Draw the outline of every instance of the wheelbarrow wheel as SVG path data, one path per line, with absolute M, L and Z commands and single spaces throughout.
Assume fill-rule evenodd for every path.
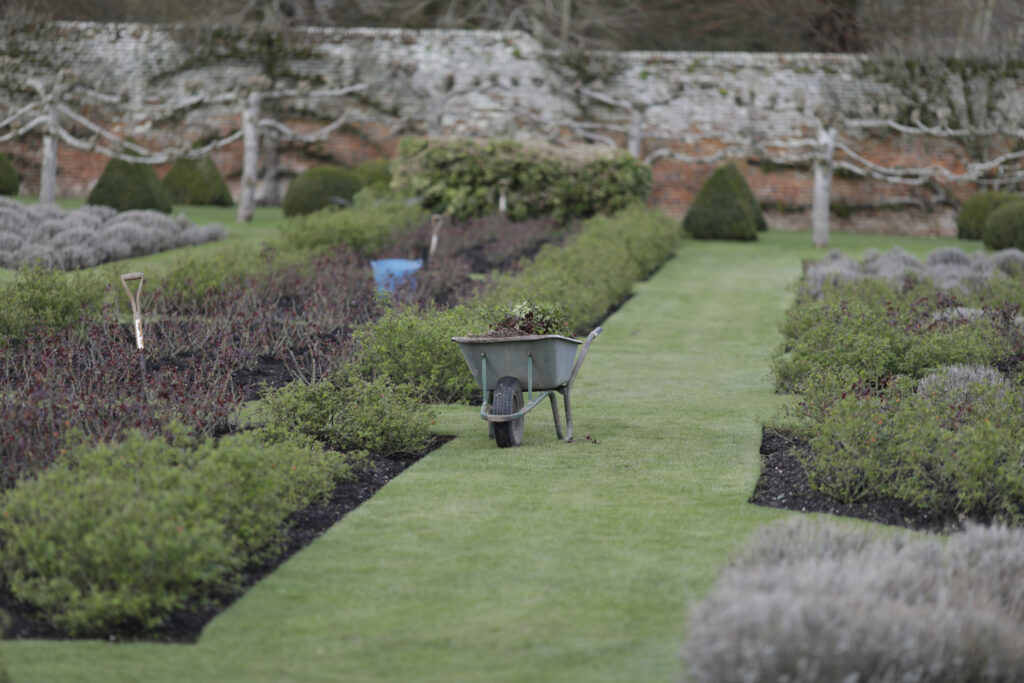
M 493 397 L 493 415 L 511 415 L 523 409 L 523 394 L 520 382 L 514 377 L 507 376 L 499 379 L 495 386 Z M 522 440 L 524 424 L 524 417 L 511 421 L 493 423 L 496 443 L 501 448 L 519 446 Z

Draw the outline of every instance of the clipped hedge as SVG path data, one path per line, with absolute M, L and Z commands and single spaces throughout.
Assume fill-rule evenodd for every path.
M 20 268 L 12 282 L 0 288 L 0 298 L 5 303 L 0 308 L 0 343 L 21 342 L 31 330 L 37 327 L 49 327 L 64 328 L 78 324 L 85 316 L 96 315 L 106 287 L 97 277 L 72 276 L 37 265 Z
M 378 198 L 372 189 L 368 188 L 357 193 L 352 207 L 344 209 L 332 205 L 311 213 L 291 217 L 281 224 L 279 242 L 285 248 L 304 250 L 319 249 L 345 244 L 359 254 L 366 257 L 375 255 L 388 246 L 398 237 L 415 229 L 428 218 L 421 207 L 400 197 L 388 195 Z
M 991 212 L 985 222 L 981 237 L 984 244 L 993 249 L 1024 248 L 1024 200 L 1017 198 L 1010 200 L 1003 201 L 995 208 Z
M 515 221 L 550 214 L 560 222 L 619 210 L 636 200 L 646 200 L 651 188 L 650 168 L 623 151 L 585 159 L 574 159 L 552 149 L 529 147 L 507 140 L 480 143 L 469 140 L 406 139 L 400 142 L 394 184 L 402 191 L 419 196 L 426 210 L 466 218 L 489 214 L 498 211 L 499 199 L 503 187 L 507 195 L 507 213 Z
M 749 212 L 753 218 L 757 231 L 767 231 L 767 223 L 760 205 L 749 186 L 744 177 L 735 164 L 730 162 L 723 167 L 724 171 L 728 176 L 734 187 L 736 194 L 744 203 L 747 207 Z
M 109 206 L 121 212 L 136 209 L 150 209 L 166 213 L 172 211 L 172 201 L 161 185 L 153 168 L 146 164 L 134 164 L 116 158 L 109 161 L 101 176 L 87 198 L 87 204 Z
M 20 176 L 5 154 L 0 153 L 0 195 L 17 195 L 20 184 Z
M 79 447 L 33 479 L 22 480 L 0 498 L 0 536 L 4 541 L 0 571 L 13 596 L 40 609 L 50 622 L 74 635 L 105 635 L 105 629 L 134 624 L 148 629 L 160 626 L 171 611 L 231 587 L 238 573 L 256 555 L 275 552 L 285 518 L 293 511 L 329 493 L 336 480 L 349 474 L 349 467 L 341 456 L 295 440 L 265 444 L 260 433 L 252 432 L 196 443 L 186 438 L 179 427 L 171 441 L 149 438 L 135 430 L 120 444 Z
M 996 208 L 1010 201 L 1021 199 L 1017 195 L 1003 191 L 984 191 L 976 194 L 964 201 L 956 217 L 957 233 L 958 238 L 975 240 L 982 239 L 985 226 L 989 216 Z
M 178 158 L 162 181 L 162 185 L 172 202 L 177 204 L 196 205 L 231 206 L 234 204 L 229 190 L 222 176 L 210 157 L 206 156 L 199 159 Z
M 312 168 L 302 173 L 290 183 L 282 205 L 284 215 L 288 217 L 311 213 L 332 205 L 334 199 L 342 199 L 349 203 L 361 187 L 360 180 L 352 170 L 332 165 L 326 165 Z
M 715 170 L 701 188 L 683 220 L 683 229 L 693 237 L 703 239 L 755 240 L 757 236 L 758 224 L 755 213 L 756 202 L 746 195 L 750 190 L 734 165 L 730 163 Z

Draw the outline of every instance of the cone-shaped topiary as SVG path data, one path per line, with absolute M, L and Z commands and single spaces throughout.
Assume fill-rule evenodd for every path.
M 88 204 L 109 206 L 121 211 L 136 209 L 151 209 L 169 213 L 172 208 L 172 203 L 160 183 L 152 167 L 145 164 L 134 164 L 118 159 L 111 159 L 87 200 Z
M 991 213 L 1003 204 L 1021 198 L 1014 194 L 1002 191 L 984 191 L 976 194 L 964 201 L 956 218 L 958 238 L 963 239 L 982 239 L 986 223 Z
M 990 248 L 999 250 L 1013 247 L 1024 248 L 1024 200 L 1018 199 L 1002 203 L 990 213 L 986 222 L 981 236 L 984 244 Z
M 320 166 L 308 170 L 297 177 L 289 186 L 283 201 L 283 210 L 285 217 L 311 213 L 319 210 L 340 199 L 350 203 L 361 186 L 358 178 L 351 169 L 347 169 L 336 166 Z
M 386 191 L 390 185 L 392 176 L 390 169 L 390 161 L 387 159 L 376 159 L 363 162 L 351 169 L 352 173 L 359 182 L 360 188 L 370 186 L 373 190 Z
M 6 155 L 0 153 L 0 195 L 17 195 L 20 183 L 20 176 L 8 159 Z
M 207 155 L 199 159 L 178 158 L 161 183 L 173 203 L 191 205 L 233 206 L 233 200 L 226 184 L 215 164 Z
M 683 227 L 692 237 L 708 239 L 756 240 L 757 226 L 750 200 L 743 196 L 743 192 L 738 188 L 733 172 L 739 173 L 731 163 L 715 170 L 699 191 L 683 222 Z M 728 170 L 731 165 L 734 172 Z
M 734 186 L 739 197 L 746 202 L 753 218 L 757 231 L 767 231 L 767 224 L 760 205 L 742 174 L 736 166 L 730 162 L 720 169 L 727 175 Z

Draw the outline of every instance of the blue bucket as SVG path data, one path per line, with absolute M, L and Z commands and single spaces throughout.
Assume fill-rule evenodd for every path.
M 423 259 L 384 259 L 370 262 L 373 270 L 374 279 L 377 285 L 378 290 L 390 292 L 401 286 L 415 287 L 416 283 L 414 273 L 423 266 Z

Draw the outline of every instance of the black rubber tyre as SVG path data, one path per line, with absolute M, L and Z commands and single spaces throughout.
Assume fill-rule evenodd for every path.
M 511 415 L 523 409 L 523 392 L 519 381 L 513 377 L 506 376 L 499 379 L 495 386 L 493 397 L 493 415 Z M 496 443 L 501 448 L 519 446 L 522 440 L 524 423 L 524 417 L 513 421 L 493 423 Z

